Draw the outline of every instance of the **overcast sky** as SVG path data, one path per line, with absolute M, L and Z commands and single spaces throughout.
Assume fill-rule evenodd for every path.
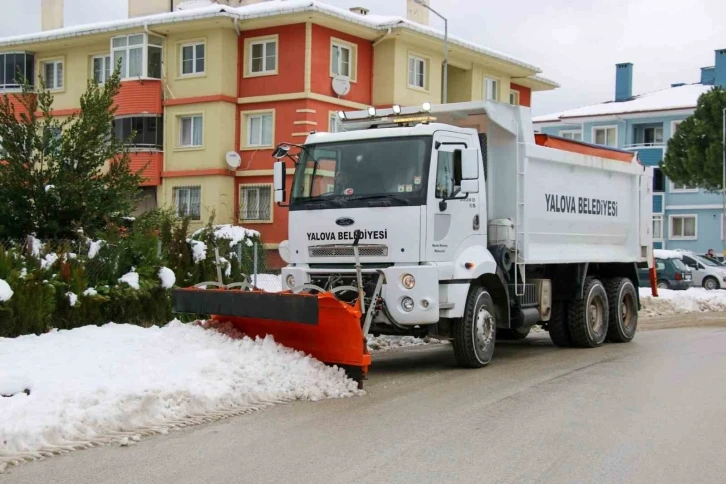
M 631 61 L 634 65 L 634 94 L 665 88 L 676 82 L 699 82 L 700 67 L 713 65 L 715 48 L 726 48 L 724 21 L 726 17 L 726 0 L 547 0 L 521 0 L 517 2 L 482 0 L 431 0 L 431 6 L 449 19 L 450 33 L 509 54 L 540 67 L 543 75 L 558 82 L 562 87 L 552 92 L 535 93 L 532 107 L 534 116 L 613 99 L 614 93 L 615 63 Z M 65 0 L 64 25 L 68 26 L 127 17 L 127 0 Z M 0 35 L 5 36 L 40 31 L 40 0 L 0 0 L 4 7 L 0 22 Z M 329 4 L 345 8 L 363 6 L 376 14 L 405 15 L 405 0 L 324 0 Z M 443 22 L 431 14 L 431 25 L 443 29 Z

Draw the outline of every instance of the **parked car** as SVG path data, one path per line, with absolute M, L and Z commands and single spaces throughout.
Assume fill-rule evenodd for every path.
M 662 289 L 683 290 L 689 289 L 693 283 L 691 270 L 682 262 L 682 254 L 678 252 L 665 250 L 655 249 L 654 251 L 655 265 L 657 277 L 657 286 Z M 650 287 L 649 268 L 639 269 L 639 287 Z
M 709 290 L 720 289 L 726 288 L 726 266 L 723 266 L 691 251 L 675 249 L 682 255 L 682 262 L 691 269 L 694 285 L 701 286 Z

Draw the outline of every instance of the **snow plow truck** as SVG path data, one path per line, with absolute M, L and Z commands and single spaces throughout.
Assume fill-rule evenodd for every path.
M 361 387 L 372 361 L 366 344 L 368 334 L 431 336 L 450 340 L 459 366 L 478 369 L 492 361 L 497 338 L 524 339 L 533 325 L 542 325 L 556 346 L 597 348 L 606 341 L 628 343 L 635 336 L 639 312 L 638 267 L 652 268 L 652 169 L 641 165 L 635 153 L 533 132 L 529 108 L 484 101 L 339 112 L 341 132 L 312 132 L 303 144 L 280 143 L 273 154 L 275 203 L 289 208 L 289 239 L 279 246 L 286 265 L 282 270 L 282 292 L 265 292 L 245 284 L 211 289 L 185 288 L 172 291 L 173 310 L 178 313 L 210 314 L 216 319 L 230 321 L 250 337 L 272 335 L 277 342 L 343 368 Z M 295 167 L 292 181 L 286 184 L 288 163 Z

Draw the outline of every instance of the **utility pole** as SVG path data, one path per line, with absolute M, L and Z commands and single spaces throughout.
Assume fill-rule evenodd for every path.
M 447 104 L 448 82 L 448 20 L 435 10 L 429 6 L 426 0 L 413 0 L 418 4 L 426 8 L 444 21 L 444 51 L 443 74 L 442 99 L 443 104 Z M 726 252 L 726 245 L 725 250 Z
M 724 227 L 726 216 L 726 107 L 724 107 L 722 111 L 722 163 L 723 167 L 722 182 L 722 189 L 723 205 L 722 210 L 721 233 L 723 249 L 723 255 L 726 261 L 726 237 L 724 234 Z

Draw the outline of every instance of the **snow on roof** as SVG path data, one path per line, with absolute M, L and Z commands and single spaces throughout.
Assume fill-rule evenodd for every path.
M 662 259 L 682 259 L 682 253 L 677 251 L 660 249 L 654 249 L 653 252 L 655 258 Z
M 611 101 L 568 110 L 561 112 L 533 117 L 533 123 L 549 122 L 573 118 L 645 112 L 695 108 L 700 95 L 710 90 L 713 86 L 700 84 L 689 84 L 670 88 L 639 95 L 628 101 L 617 102 Z
M 360 15 L 345 9 L 331 6 L 316 0 L 273 0 L 240 7 L 232 7 L 215 4 L 200 6 L 203 2 L 198 0 L 187 3 L 194 4 L 194 8 L 147 16 L 89 24 L 9 37 L 0 38 L 0 47 L 7 47 L 27 43 L 39 42 L 65 38 L 161 24 L 223 16 L 245 20 L 271 16 L 305 12 L 317 12 L 338 18 L 377 30 L 386 30 L 390 28 L 404 28 L 440 39 L 444 38 L 443 32 L 396 16 Z M 470 50 L 506 61 L 537 72 L 542 72 L 539 68 L 522 60 L 501 52 L 475 44 L 455 36 L 448 35 L 448 42 Z

